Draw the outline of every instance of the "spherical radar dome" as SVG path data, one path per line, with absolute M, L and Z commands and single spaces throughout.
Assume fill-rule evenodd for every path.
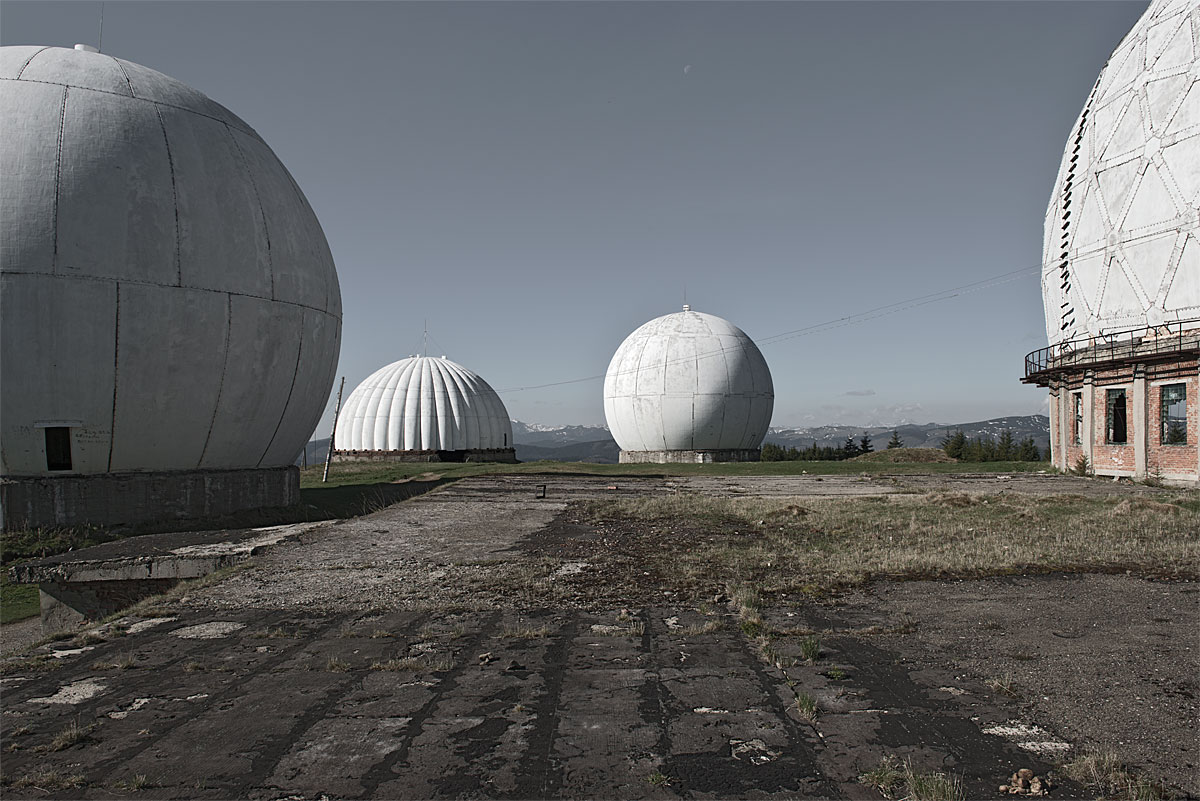
M 459 451 L 503 449 L 513 448 L 511 423 L 504 404 L 488 383 L 471 371 L 445 358 L 410 357 L 385 366 L 368 377 L 349 395 L 340 414 L 335 435 L 335 449 L 345 451 Z
M 267 145 L 244 121 L 197 91 L 146 67 L 83 49 L 18 46 L 0 48 L 0 107 L 5 129 L 0 142 L 0 249 L 2 276 L 2 450 L 5 475 L 38 475 L 48 471 L 46 427 L 69 427 L 73 473 L 278 467 L 293 463 L 323 411 L 337 366 L 342 303 L 333 261 L 320 224 L 294 180 Z
M 1105 64 L 1070 135 L 1047 212 L 1042 282 L 1047 334 L 1051 344 L 1080 337 L 1200 317 L 1200 104 L 1200 5 L 1194 0 L 1155 0 Z
M 623 451 L 749 450 L 759 448 L 771 421 L 774 395 L 770 371 L 758 347 L 742 330 L 720 317 L 686 309 L 644 323 L 624 340 L 613 356 L 605 378 L 604 391 L 605 416 L 612 435 Z

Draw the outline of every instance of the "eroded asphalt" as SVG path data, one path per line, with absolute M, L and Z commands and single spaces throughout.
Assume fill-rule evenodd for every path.
M 742 630 L 726 598 L 684 605 L 649 585 L 634 599 L 571 590 L 589 566 L 542 555 L 524 545 L 552 526 L 573 500 L 627 493 L 703 492 L 833 496 L 904 492 L 909 478 L 679 479 L 508 476 L 470 479 L 364 517 L 312 529 L 272 549 L 220 583 L 93 630 L 84 641 L 51 643 L 8 665 L 3 684 L 4 797 L 317 799 L 322 798 L 878 798 L 856 778 L 891 755 L 962 777 L 968 797 L 991 797 L 1012 772 L 1025 766 L 1044 776 L 1067 746 L 1054 731 L 1014 718 L 1019 708 L 952 664 L 915 663 L 903 640 L 909 624 L 890 610 L 867 606 L 774 608 L 778 628 L 821 632 L 821 656 L 812 664 L 801 659 L 799 637 L 781 638 L 772 665 Z M 1044 491 L 1036 477 L 940 479 L 939 488 L 955 491 Z M 1082 788 L 1057 780 L 1053 798 L 1093 797 Z M 819 717 L 806 720 L 796 699 L 807 694 L 818 704 Z

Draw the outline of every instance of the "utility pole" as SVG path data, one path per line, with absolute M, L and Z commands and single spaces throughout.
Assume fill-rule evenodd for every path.
M 324 467 L 322 481 L 324 484 L 327 480 L 333 451 L 338 418 L 344 385 L 344 375 L 340 383 L 335 408 L 335 413 L 329 442 L 327 450 L 327 455 Z

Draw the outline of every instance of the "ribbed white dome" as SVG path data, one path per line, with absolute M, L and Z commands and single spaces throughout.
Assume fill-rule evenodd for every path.
M 1050 343 L 1122 329 L 1139 328 L 1172 320 L 1200 317 L 1200 63 L 1200 4 L 1193 0 L 1154 0 L 1105 65 L 1070 135 L 1046 216 L 1042 283 L 1047 334 Z
M 312 208 L 275 154 L 245 122 L 196 90 L 153 70 L 103 54 L 55 47 L 0 47 L 0 347 L 2 458 L 5 475 L 48 475 L 45 428 L 66 427 L 70 433 L 73 473 L 276 467 L 291 465 L 322 415 L 337 366 L 342 312 L 338 283 L 330 250 Z
M 364 380 L 348 397 L 339 416 L 335 438 L 335 449 L 375 451 L 506 449 L 513 447 L 511 424 L 504 404 L 487 382 L 469 370 L 445 358 L 410 357 L 385 366 Z
M 606 375 L 604 389 L 605 414 L 612 436 L 624 451 L 758 449 L 767 431 L 773 410 L 773 386 L 769 368 L 755 343 L 740 329 L 722 318 L 686 309 L 648 321 L 627 337 L 613 356 Z

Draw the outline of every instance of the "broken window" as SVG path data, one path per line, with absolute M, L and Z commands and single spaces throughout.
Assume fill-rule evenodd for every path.
M 1127 444 L 1127 424 L 1126 393 L 1125 389 L 1108 389 L 1106 393 L 1106 424 L 1107 434 L 1106 443 L 1111 444 Z
M 48 471 L 63 471 L 72 469 L 70 427 L 45 427 L 45 448 Z
M 1186 384 L 1180 383 L 1161 386 L 1161 443 L 1168 445 L 1187 445 Z
M 1073 421 L 1072 438 L 1073 444 L 1081 444 L 1082 426 L 1083 422 L 1082 397 L 1081 393 L 1072 393 L 1073 409 Z

